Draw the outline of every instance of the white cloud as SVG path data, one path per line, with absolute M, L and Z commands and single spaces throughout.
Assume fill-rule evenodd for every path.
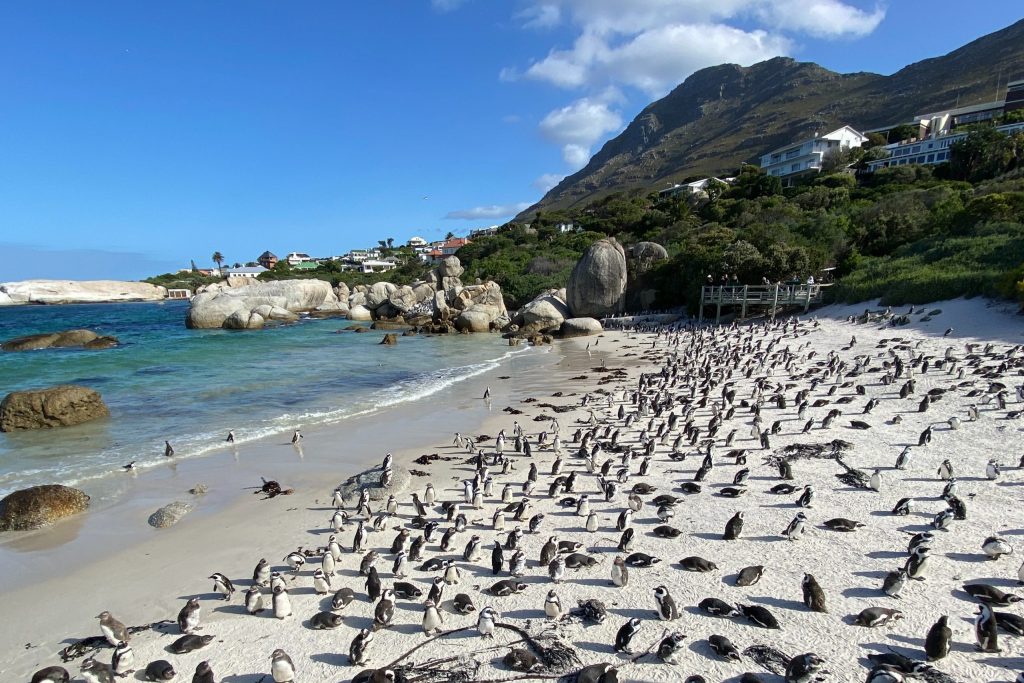
M 547 173 L 542 175 L 532 182 L 532 186 L 543 193 L 547 192 L 556 186 L 565 177 L 563 174 L 551 173 Z
M 523 22 L 523 26 L 527 28 L 540 29 L 550 28 L 560 23 L 561 19 L 561 10 L 557 3 L 542 2 L 527 7 L 516 17 Z
M 544 138 L 562 146 L 563 159 L 572 167 L 578 168 L 586 164 L 589 159 L 591 146 L 609 133 L 619 130 L 623 124 L 621 115 L 610 108 L 607 99 L 612 95 L 606 95 L 600 98 L 582 98 L 567 106 L 549 112 L 539 124 L 539 130 Z
M 458 220 L 470 220 L 493 219 L 509 217 L 513 216 L 529 207 L 531 203 L 525 202 L 511 204 L 479 206 L 461 210 L 451 211 L 444 216 L 445 219 Z
M 837 0 L 805 0 L 801 2 L 773 2 L 765 3 L 757 9 L 757 15 L 766 22 L 779 28 L 808 33 L 813 36 L 824 38 L 834 38 L 848 35 L 856 37 L 869 34 L 875 29 L 885 16 L 885 10 L 878 6 L 870 13 Z

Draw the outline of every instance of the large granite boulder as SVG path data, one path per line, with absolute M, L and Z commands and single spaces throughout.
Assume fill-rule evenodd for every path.
M 80 490 L 61 485 L 43 485 L 16 491 L 0 500 L 0 531 L 29 530 L 47 526 L 65 517 L 79 513 L 87 509 L 90 497 Z
M 244 320 L 248 324 L 251 314 L 263 306 L 270 306 L 276 313 L 270 319 L 282 321 L 293 320 L 294 314 L 311 311 L 327 303 L 338 302 L 329 282 L 313 279 L 260 282 L 238 289 L 223 289 L 201 293 L 193 297 L 186 319 L 186 326 L 195 329 L 224 327 L 227 320 L 235 314 L 230 326 Z M 289 315 L 282 314 L 277 311 L 287 311 Z M 247 326 L 239 329 L 252 329 Z
M 449 256 L 440 261 L 437 267 L 437 271 L 440 277 L 460 278 L 464 271 L 460 261 L 457 256 Z
M 604 330 L 601 324 L 597 319 L 586 317 L 570 318 L 563 321 L 560 328 L 560 334 L 562 338 L 569 338 L 592 335 L 601 333 Z
M 28 280 L 24 281 L 0 283 L 0 305 L 90 303 L 150 301 L 159 301 L 167 298 L 167 291 L 165 287 L 153 285 L 148 283 L 106 280 L 83 281 L 61 280 Z
M 432 302 L 432 318 L 434 322 L 444 322 L 450 319 L 451 315 L 451 310 L 447 303 L 445 292 L 439 291 L 435 293 Z
M 433 297 L 435 293 L 435 289 L 429 284 L 425 282 L 420 282 L 413 285 L 412 289 L 417 303 L 429 302 Z
M 494 314 L 486 310 L 469 309 L 461 312 L 456 319 L 454 324 L 457 330 L 475 333 L 489 332 L 491 328 L 491 322 L 496 318 Z
M 357 306 L 366 306 L 366 294 L 365 290 L 359 290 L 357 289 L 351 293 L 348 299 L 348 304 L 350 308 Z
M 390 282 L 377 282 L 372 285 L 366 294 L 366 307 L 372 310 L 377 308 L 388 300 L 392 294 L 399 288 Z
M 354 305 L 349 310 L 348 319 L 356 321 L 369 321 L 373 320 L 373 316 L 372 311 L 362 305 Z
M 188 513 L 193 509 L 193 505 L 189 503 L 180 501 L 175 501 L 155 511 L 148 519 L 148 524 L 156 528 L 166 528 L 172 526 L 177 523 Z
M 109 411 L 99 393 L 89 388 L 76 385 L 63 385 L 44 389 L 10 392 L 0 404 L 0 431 L 7 432 L 75 425 L 99 418 L 109 416 Z
M 337 284 L 334 289 L 335 295 L 339 302 L 347 303 L 351 294 L 349 286 L 343 281 Z
M 396 288 L 389 296 L 388 301 L 391 305 L 401 313 L 407 313 L 419 302 L 413 288 L 407 285 L 403 285 Z
M 569 309 L 564 301 L 552 290 L 541 294 L 523 307 L 513 321 L 519 326 L 521 331 L 526 334 L 547 330 L 558 329 L 564 320 L 571 317 Z
M 58 348 L 79 347 L 92 350 L 110 348 L 118 345 L 118 340 L 111 336 L 101 336 L 91 330 L 83 329 L 78 329 L 60 332 L 31 335 L 10 340 L 0 345 L 4 351 L 19 351 Z
M 225 329 L 243 330 L 250 329 L 260 329 L 264 327 L 266 319 L 258 313 L 244 310 L 239 310 L 234 312 L 223 321 L 222 326 Z
M 627 281 L 627 272 L 624 248 L 613 238 L 605 238 L 591 245 L 576 264 L 570 276 L 567 288 L 567 303 L 573 315 L 577 317 L 593 317 L 598 318 L 622 312 L 624 304 L 624 294 Z
M 668 252 L 663 246 L 654 242 L 644 241 L 634 244 L 630 249 L 630 255 L 635 259 L 642 264 L 649 264 L 658 261 L 664 260 L 668 258 Z

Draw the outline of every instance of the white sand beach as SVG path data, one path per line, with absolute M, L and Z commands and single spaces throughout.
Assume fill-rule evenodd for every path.
M 979 603 L 962 590 L 963 583 L 982 582 L 1014 592 L 1024 552 L 1024 489 L 1021 376 L 1024 322 L 1011 305 L 977 299 L 925 305 L 905 326 L 847 321 L 867 306 L 823 308 L 795 325 L 699 333 L 703 348 L 690 347 L 694 335 L 611 332 L 536 349 L 438 395 L 439 408 L 419 415 L 392 411 L 347 433 L 329 429 L 305 434 L 302 467 L 288 466 L 285 476 L 269 471 L 274 459 L 298 458 L 289 444 L 261 444 L 238 454 L 241 467 L 228 454 L 145 475 L 153 497 L 136 497 L 130 508 L 109 508 L 23 538 L 20 574 L 39 570 L 39 579 L 4 587 L 1 662 L 7 680 L 26 680 L 42 666 L 63 665 L 78 680 L 81 658 L 62 664 L 57 651 L 77 639 L 100 635 L 97 613 L 107 610 L 128 627 L 171 621 L 131 635 L 138 681 L 147 662 L 166 658 L 186 681 L 204 659 L 224 683 L 270 681 L 271 652 L 280 647 L 293 659 L 297 681 L 349 681 L 363 669 L 390 666 L 457 670 L 480 682 L 522 678 L 501 662 L 511 643 L 523 648 L 520 634 L 502 629 L 486 640 L 475 629 L 480 608 L 492 606 L 500 623 L 516 626 L 550 646 L 550 635 L 571 646 L 580 663 L 567 669 L 544 668 L 537 677 L 555 678 L 596 662 L 614 664 L 620 681 L 738 680 L 747 671 L 766 681 L 783 681 L 782 671 L 743 653 L 738 661 L 724 660 L 707 645 L 710 635 L 726 636 L 740 650 L 765 644 L 791 657 L 812 651 L 823 658 L 828 681 L 864 681 L 872 653 L 896 652 L 923 662 L 925 635 L 939 617 L 948 614 L 953 642 L 949 655 L 931 665 L 954 681 L 1012 681 L 1024 667 L 1024 642 L 1000 630 L 998 654 L 977 652 L 973 621 Z M 350 553 L 354 519 L 337 535 L 345 549 L 330 587 L 356 591 L 336 630 L 313 630 L 309 618 L 330 607 L 331 595 L 316 595 L 312 577 L 318 557 L 294 575 L 281 558 L 298 547 L 315 548 L 328 542 L 332 490 L 357 471 L 338 471 L 330 456 L 340 448 L 369 468 L 391 451 L 398 466 L 427 471 L 395 496 L 400 506 L 383 531 L 370 532 L 366 547 L 381 553 L 376 565 L 385 588 L 393 585 L 391 542 L 416 516 L 410 495 L 433 481 L 439 504 L 427 511 L 441 526 L 422 559 L 449 558 L 464 570 L 461 584 L 445 586 L 441 608 L 445 630 L 472 627 L 431 641 L 404 659 L 403 654 L 427 640 L 421 628 L 424 600 L 437 571 L 421 571 L 422 561 L 410 562 L 407 580 L 424 591 L 418 600 L 397 599 L 393 626 L 374 632 L 366 666 L 351 666 L 348 648 L 359 629 L 372 627 L 375 612 L 358 570 L 364 553 Z M 533 445 L 532 459 L 504 448 L 515 469 L 489 468 L 495 484 L 479 510 L 462 503 L 469 525 L 443 553 L 436 540 L 449 527 L 439 503 L 464 499 L 462 481 L 475 473 L 467 448 L 452 445 L 452 432 L 492 437 L 478 444 L 489 459 L 499 430 L 511 435 L 517 420 Z M 968 517 L 936 532 L 923 580 L 909 580 L 897 600 L 880 590 L 885 574 L 904 565 L 910 539 L 947 508 L 938 466 L 949 459 Z M 826 458 L 791 460 L 794 487 L 812 486 L 816 495 L 809 508 L 796 504 L 800 491 L 776 496 L 767 490 L 783 482 L 770 458 L 792 444 L 818 445 L 846 440 L 843 463 L 868 474 L 880 470 L 878 492 L 840 482 L 841 464 Z M 523 592 L 496 598 L 487 588 L 510 577 L 507 561 L 498 577 L 491 570 L 491 547 L 538 512 L 546 515 L 537 533 L 525 533 L 520 543 L 527 560 Z M 621 535 L 615 525 L 636 483 L 653 487 L 632 519 L 633 549 L 661 560 L 650 568 L 630 568 L 628 585 L 615 588 L 609 577 Z M 264 557 L 286 577 L 293 616 L 278 620 L 270 610 L 251 616 L 242 604 L 257 562 Z M 635 452 L 626 479 L 609 502 L 579 452 L 575 432 L 596 429 L 596 469 L 611 458 L 610 477 L 615 477 L 623 454 L 612 449 L 610 431 Z M 200 474 L 211 490 L 195 511 L 170 530 L 155 531 L 145 526 L 147 512 L 195 484 Z M 553 583 L 537 559 L 549 537 L 577 542 L 597 563 Z M 525 519 L 497 533 L 490 524 L 505 485 L 513 484 L 518 503 L 531 461 L 540 472 Z M 672 409 L 620 418 L 640 410 L 634 399 L 642 373 L 662 373 L 677 352 L 700 358 L 700 365 L 679 364 L 672 382 L 647 384 L 648 397 L 672 398 Z M 173 619 L 193 596 L 201 604 L 201 635 L 215 636 L 207 647 L 178 656 L 167 649 L 181 634 Z M 696 607 L 704 598 L 767 608 L 782 628 L 761 629 L 742 616 L 717 618 Z M 578 472 L 575 490 L 549 496 L 554 450 L 536 446 L 540 431 L 552 438 L 551 418 L 558 418 L 564 473 Z M 679 491 L 700 467 L 713 406 L 736 409 L 714 436 L 711 470 L 694 495 Z M 690 407 L 699 436 L 672 450 L 686 417 L 661 440 L 654 436 L 671 414 L 684 415 Z M 874 629 L 853 624 L 855 615 L 872 606 L 901 610 L 902 618 Z M 674 630 L 685 636 L 677 665 L 666 664 L 652 653 L 664 636 Z M 267 500 L 240 489 L 258 484 L 260 475 L 272 476 L 295 493 Z M 754 386 L 761 379 L 761 432 L 780 422 L 767 450 L 752 434 Z M 824 591 L 827 613 L 808 610 L 800 582 L 810 572 Z M 589 598 L 604 602 L 608 618 L 596 625 L 567 613 Z M 587 494 L 600 523 L 594 533 L 563 499 Z M 642 620 L 628 656 L 613 651 L 616 633 L 631 617 Z M 121 543 L 103 528 L 106 515 L 130 515 L 136 524 Z M 899 398 L 907 376 L 881 383 L 897 356 L 912 370 L 914 393 Z M 659 621 L 654 595 L 664 585 L 678 607 L 679 619 Z M 212 591 L 211 573 L 225 573 L 238 589 L 228 602 Z M 981 544 L 997 534 L 1016 552 L 988 560 Z M 736 572 L 754 564 L 767 568 L 759 583 L 735 587 Z M 801 510 L 807 517 L 806 533 L 791 542 L 780 533 Z M 545 596 L 554 588 L 567 615 L 555 621 L 544 616 Z M 721 540 L 726 522 L 742 510 L 744 527 L 737 541 Z M 663 493 L 680 499 L 664 523 L 651 501 Z M 701 556 L 718 566 L 710 572 L 684 571 L 680 559 Z M 455 593 L 469 594 L 478 611 L 462 616 L 451 608 Z M 849 518 L 865 525 L 846 534 L 822 526 L 833 518 Z M 483 540 L 479 561 L 464 562 L 462 551 L 474 533 Z M 744 448 L 749 479 L 733 487 L 740 466 L 726 453 Z M 656 439 L 647 476 L 638 475 L 646 441 Z M 658 538 L 652 531 L 665 523 L 683 532 L 675 538 Z M 809 389 L 806 417 L 798 420 L 795 396 Z M 916 499 L 908 516 L 891 514 L 898 500 Z M 411 460 L 432 453 L 453 459 L 418 465 Z M 910 445 L 906 469 L 894 469 L 897 456 Z M 985 476 L 990 459 L 1002 465 L 996 480 Z M 826 429 L 821 422 L 833 408 L 843 411 Z M 994 609 L 1024 616 L 1021 603 Z M 931 425 L 931 444 L 918 446 L 920 434 Z M 744 490 L 738 498 L 719 495 L 728 486 Z M 91 653 L 109 664 L 113 647 Z M 932 405 L 919 413 L 919 402 L 932 390 Z M 735 390 L 734 402 L 723 406 L 726 385 Z M 1002 408 L 993 381 L 1006 386 Z M 865 421 L 870 429 L 851 429 L 851 420 Z M 766 399 L 784 394 L 786 408 Z M 867 401 L 878 400 L 870 414 L 862 415 Z M 699 373 L 712 370 L 713 388 Z

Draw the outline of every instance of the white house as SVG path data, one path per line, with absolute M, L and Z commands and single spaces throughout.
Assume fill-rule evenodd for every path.
M 290 252 L 285 260 L 293 267 L 300 263 L 310 262 L 314 259 L 307 254 L 299 252 Z
M 361 262 L 361 272 L 366 273 L 386 272 L 396 268 L 397 264 L 392 261 L 387 261 L 371 259 L 366 259 Z
M 867 140 L 866 136 L 849 126 L 845 126 L 820 136 L 815 136 L 783 147 L 763 155 L 760 166 L 767 174 L 782 178 L 805 173 L 815 173 L 820 171 L 825 154 L 831 150 L 839 150 L 862 146 Z
M 408 246 L 414 249 L 422 248 L 427 246 L 427 243 L 425 239 L 419 236 L 412 236 L 407 242 L 407 246 Z
M 922 139 L 913 138 L 886 145 L 883 149 L 887 152 L 887 157 L 868 162 L 865 167 L 871 172 L 887 167 L 911 164 L 933 165 L 949 161 L 951 145 L 967 136 L 966 132 L 951 132 L 947 129 L 940 129 L 936 135 Z M 1024 123 L 1013 123 L 994 127 L 996 130 L 1008 135 L 1024 130 Z
M 231 269 L 224 269 L 224 273 L 229 281 L 236 280 L 254 280 L 262 273 L 268 270 L 261 266 L 254 266 L 252 267 L 243 267 Z

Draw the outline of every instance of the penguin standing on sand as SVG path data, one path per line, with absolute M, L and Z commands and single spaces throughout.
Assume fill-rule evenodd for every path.
M 997 653 L 1001 651 L 998 646 L 997 627 L 997 623 L 994 615 L 990 607 L 986 603 L 979 606 L 975 624 L 976 646 L 981 652 L 992 653 Z
M 951 647 L 952 632 L 948 625 L 948 616 L 944 615 L 929 629 L 925 642 L 925 649 L 928 662 L 936 661 L 945 657 L 949 654 Z
M 284 619 L 292 615 L 292 611 L 287 589 L 282 584 L 274 587 L 272 600 L 274 616 L 279 619 Z
M 425 635 L 429 636 L 440 631 L 443 624 L 443 619 L 435 603 L 428 599 L 424 605 L 424 612 L 422 622 L 422 627 Z
M 743 527 L 743 512 L 741 511 L 736 513 L 727 523 L 723 537 L 724 540 L 734 540 L 738 539 Z
M 110 666 L 96 660 L 92 657 L 87 657 L 81 664 L 80 669 L 82 676 L 87 683 L 113 683 L 114 675 Z
M 479 611 L 477 629 L 481 636 L 485 638 L 493 638 L 496 623 L 498 616 L 497 612 L 492 607 L 488 606 Z
M 815 612 L 827 612 L 824 592 L 812 574 L 805 573 L 802 582 L 803 600 L 808 609 Z
M 264 607 L 262 594 L 258 585 L 254 584 L 245 592 L 245 606 L 248 613 L 254 615 L 263 611 Z
M 130 646 L 124 642 L 120 642 L 115 649 L 112 657 L 111 666 L 114 673 L 120 677 L 124 677 L 133 672 L 135 659 L 134 652 Z
M 292 436 L 291 441 L 292 444 L 295 445 L 299 444 L 303 438 L 303 436 L 299 429 L 295 429 Z
M 125 625 L 112 616 L 110 612 L 104 611 L 98 615 L 100 622 L 100 628 L 101 632 L 111 646 L 115 647 L 121 642 L 129 642 L 129 635 Z
M 224 575 L 218 572 L 216 572 L 208 578 L 214 580 L 214 590 L 222 595 L 225 601 L 229 601 L 235 590 L 235 589 L 231 581 Z
M 192 683 L 216 683 L 216 679 L 213 671 L 208 661 L 204 660 L 197 665 L 192 681 Z
M 614 585 L 621 588 L 627 586 L 629 578 L 628 571 L 622 556 L 615 556 L 611 570 L 611 580 Z
M 367 660 L 368 648 L 373 639 L 373 632 L 368 629 L 361 629 L 354 638 L 350 645 L 349 652 L 350 661 L 353 666 L 361 666 L 365 664 Z
M 186 604 L 180 611 L 177 618 L 177 623 L 182 634 L 188 635 L 192 634 L 199 629 L 200 613 L 200 605 L 197 598 L 193 598 L 188 600 Z
M 558 620 L 561 616 L 563 611 L 561 602 L 558 596 L 554 590 L 550 590 L 547 595 L 544 607 L 545 613 L 548 618 Z
M 614 645 L 614 651 L 619 653 L 632 654 L 630 646 L 632 640 L 638 631 L 642 622 L 639 618 L 631 618 L 619 629 L 616 635 Z
M 681 633 L 675 632 L 666 636 L 660 643 L 656 652 L 658 658 L 668 664 L 677 664 L 682 648 L 683 641 L 686 637 Z
M 281 649 L 275 649 L 271 656 L 271 673 L 275 683 L 291 683 L 295 677 L 295 671 L 293 662 L 287 653 Z
M 658 586 L 655 590 L 655 598 L 657 605 L 657 611 L 659 619 L 663 621 L 671 621 L 677 619 L 679 615 L 678 609 L 668 590 L 665 586 Z

